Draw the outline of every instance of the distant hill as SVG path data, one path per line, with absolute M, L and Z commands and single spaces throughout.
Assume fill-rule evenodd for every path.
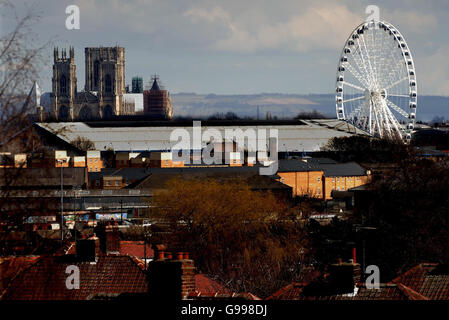
M 312 111 L 315 110 L 327 116 L 335 117 L 335 96 L 332 94 L 310 94 L 306 95 L 290 94 L 278 94 L 266 93 L 247 95 L 218 95 L 214 94 L 202 95 L 191 93 L 172 94 L 174 113 L 175 116 L 181 116 L 206 117 L 218 113 L 222 113 L 233 112 L 241 117 L 257 117 L 257 107 L 259 107 L 259 119 L 265 119 L 267 111 L 279 118 L 291 118 L 302 112 Z M 418 96 L 418 106 L 417 119 L 426 122 L 431 121 L 437 117 L 449 120 L 449 96 Z

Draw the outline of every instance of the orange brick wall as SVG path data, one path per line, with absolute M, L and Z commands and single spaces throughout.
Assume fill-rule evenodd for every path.
M 102 158 L 87 158 L 86 162 L 87 162 L 88 173 L 89 172 L 100 172 L 103 167 L 104 169 L 103 162 L 101 159 Z
M 102 186 L 103 189 L 121 189 L 123 186 L 124 188 L 122 177 L 103 177 Z
M 331 194 L 332 190 L 336 190 L 343 191 L 369 183 L 369 176 L 355 176 L 351 177 L 325 177 L 325 199 L 331 199 Z
M 182 161 L 163 160 L 162 160 L 149 160 L 149 163 L 150 167 L 163 168 L 182 167 L 184 167 L 184 162 Z
M 325 177 L 323 171 L 305 171 L 303 172 L 278 172 L 278 174 L 281 178 L 277 180 L 293 188 L 292 189 L 293 197 L 306 195 L 327 200 L 331 199 L 331 194 L 332 190 L 338 190 L 342 191 L 369 183 L 369 176 L 339 177 Z
M 309 172 L 306 171 L 302 172 L 278 172 L 278 174 L 281 178 L 277 181 L 279 181 L 291 187 L 292 187 L 293 196 L 301 196 L 306 195 L 319 198 L 322 198 L 323 194 L 323 183 L 322 179 L 323 175 L 323 171 L 311 171 Z

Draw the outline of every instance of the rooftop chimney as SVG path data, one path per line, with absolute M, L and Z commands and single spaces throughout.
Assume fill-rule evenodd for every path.
M 335 294 L 339 294 L 352 293 L 356 285 L 360 280 L 361 272 L 360 265 L 352 261 L 344 263 L 340 261 L 338 263 L 330 265 L 329 272 L 329 283 L 331 287 Z
M 120 233 L 118 227 L 119 226 L 107 226 L 105 231 L 106 245 L 106 254 L 114 253 L 115 254 L 119 254 L 120 252 Z
M 165 246 L 159 246 L 153 246 L 155 253 L 155 259 L 149 263 L 149 269 L 148 273 L 149 279 L 149 293 L 152 298 L 157 299 L 169 299 L 173 300 L 186 299 L 189 293 L 195 290 L 195 269 L 193 260 L 188 259 L 188 253 L 187 255 L 183 252 L 175 252 L 172 259 L 166 259 L 165 254 Z
M 96 255 L 96 239 L 92 237 L 92 238 L 87 239 L 83 239 L 77 240 L 76 245 L 76 258 L 80 261 L 88 261 L 92 262 L 95 261 Z
M 100 240 L 100 249 L 102 253 L 107 254 L 116 253 L 114 254 L 120 253 L 120 233 L 118 225 L 113 225 L 109 222 L 99 222 L 95 229 L 95 232 L 98 236 Z

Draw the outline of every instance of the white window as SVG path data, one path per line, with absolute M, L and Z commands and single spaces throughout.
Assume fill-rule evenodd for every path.
M 320 178 L 319 176 L 317 179 L 317 180 L 319 183 L 321 179 Z

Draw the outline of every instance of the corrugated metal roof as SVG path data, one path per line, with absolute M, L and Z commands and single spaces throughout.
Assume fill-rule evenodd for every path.
M 97 150 L 106 150 L 110 148 L 120 151 L 169 150 L 178 143 L 178 136 L 174 136 L 174 141 L 170 141 L 170 135 L 176 130 L 184 129 L 193 137 L 192 126 L 170 126 L 168 121 L 166 126 L 131 126 L 128 122 L 126 126 L 116 126 L 94 127 L 82 122 L 57 122 L 53 123 L 37 123 L 40 127 L 56 135 L 69 143 L 80 136 L 93 141 Z M 340 120 L 325 119 L 323 120 L 303 120 L 303 124 L 275 125 L 263 125 L 225 126 L 221 125 L 217 126 L 210 125 L 201 127 L 203 135 L 207 129 L 217 129 L 225 138 L 225 130 L 236 130 L 240 129 L 244 132 L 248 129 L 265 129 L 268 137 L 270 129 L 278 129 L 278 148 L 280 152 L 308 152 L 317 151 L 333 137 L 340 137 L 366 133 Z M 203 141 L 203 147 L 207 144 Z M 249 141 L 254 143 L 253 139 Z

